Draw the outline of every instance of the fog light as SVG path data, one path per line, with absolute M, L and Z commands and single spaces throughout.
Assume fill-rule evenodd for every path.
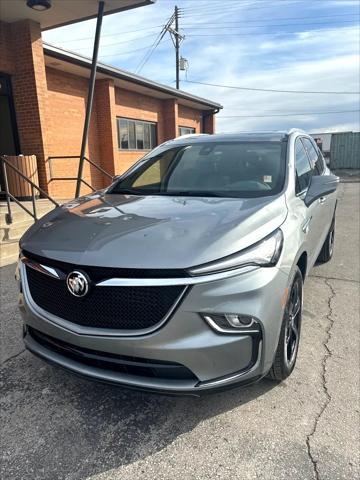
M 247 327 L 251 326 L 254 322 L 254 321 L 253 317 L 244 315 L 230 314 L 225 314 L 225 317 L 229 324 L 234 327 L 240 327 L 247 326 Z
M 259 321 L 255 318 L 253 316 L 241 314 L 202 314 L 204 320 L 215 330 L 222 333 L 259 333 L 261 330 Z

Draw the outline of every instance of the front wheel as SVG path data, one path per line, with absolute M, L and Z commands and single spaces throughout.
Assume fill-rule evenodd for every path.
M 292 372 L 295 366 L 298 351 L 300 336 L 302 312 L 303 284 L 303 279 L 300 269 L 296 266 L 288 296 L 287 303 L 285 307 L 278 345 L 273 364 L 268 374 L 271 379 L 278 381 L 285 380 Z

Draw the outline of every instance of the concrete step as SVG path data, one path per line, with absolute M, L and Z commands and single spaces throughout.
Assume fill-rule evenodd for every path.
M 46 207 L 54 205 L 50 200 L 46 199 L 38 199 L 35 201 L 37 209 L 41 209 L 43 207 L 47 208 Z M 11 201 L 10 203 L 12 211 L 22 211 L 22 208 L 15 202 Z M 1 200 L 0 203 L 0 213 L 6 212 L 7 210 L 7 204 L 5 200 Z M 28 208 L 30 211 L 32 208 L 32 202 L 30 201 L 21 201 L 21 204 Z M 56 201 L 61 204 L 62 202 L 60 201 Z
M 21 237 L 26 231 L 34 223 L 32 218 L 30 217 L 25 220 L 16 222 L 9 225 L 0 225 L 0 242 L 11 240 L 16 240 L 21 238 Z
M 23 222 L 27 220 L 33 221 L 32 216 L 30 215 L 18 205 L 13 202 L 11 204 L 11 212 L 13 221 L 11 225 L 15 225 L 17 223 Z M 36 201 L 36 209 L 37 217 L 40 218 L 47 213 L 55 208 L 55 205 L 47 199 L 41 199 Z M 2 202 L 0 204 L 0 227 L 7 227 L 8 225 L 6 221 L 7 208 L 6 203 Z M 26 208 L 32 212 L 33 211 L 31 202 L 22 202 Z
M 7 218 L 5 214 L 0 213 L 0 228 L 8 227 L 10 226 L 14 226 L 20 223 L 23 223 L 27 221 L 29 222 L 29 224 L 33 223 L 34 221 L 33 217 L 26 212 L 24 211 L 12 211 L 12 223 L 10 224 L 7 223 L 6 218 Z M 40 218 L 53 209 L 49 207 L 47 208 L 43 208 L 37 211 L 37 217 Z
M 3 200 L 0 203 L 0 266 L 8 265 L 17 261 L 19 248 L 18 245 L 19 240 L 23 234 L 34 222 L 33 217 L 30 215 L 14 202 L 11 202 L 12 223 L 10 224 L 6 223 L 7 205 Z M 36 202 L 36 210 L 38 218 L 40 218 L 55 208 L 55 205 L 50 201 L 46 199 L 38 199 Z M 32 212 L 32 202 L 21 202 L 24 205 Z M 65 203 L 66 200 L 58 200 L 59 204 Z
M 0 242 L 0 267 L 11 264 L 16 262 L 18 257 L 19 251 L 19 247 L 18 240 L 12 240 L 8 241 L 4 241 Z

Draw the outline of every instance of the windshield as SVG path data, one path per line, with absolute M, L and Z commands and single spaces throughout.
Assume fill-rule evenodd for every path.
M 107 193 L 149 195 L 163 195 L 243 197 L 256 197 L 272 195 L 281 191 L 284 183 L 285 171 L 286 142 L 274 142 L 258 141 L 256 142 L 204 142 L 193 144 L 184 144 L 174 147 L 157 148 L 143 159 L 136 167 L 132 169 L 109 189 Z

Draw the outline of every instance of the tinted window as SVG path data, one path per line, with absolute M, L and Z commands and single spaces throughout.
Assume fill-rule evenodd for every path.
M 156 145 L 156 124 L 154 123 L 121 118 L 117 118 L 118 128 L 119 148 L 127 150 L 148 150 L 153 149 Z
M 303 138 L 302 140 L 306 151 L 309 157 L 311 165 L 314 171 L 313 174 L 316 175 L 320 175 L 323 171 L 324 168 L 323 161 L 321 153 L 313 144 L 308 138 Z
M 298 139 L 296 142 L 295 151 L 295 165 L 297 178 L 296 193 L 298 193 L 308 188 L 312 175 L 312 171 L 307 154 L 303 146 L 302 142 Z
M 189 127 L 184 127 L 180 126 L 179 129 L 179 136 L 191 134 L 195 134 L 195 128 Z
M 127 149 L 129 148 L 128 135 L 128 124 L 127 120 L 121 119 L 120 120 L 118 125 L 119 131 L 119 139 L 120 147 L 123 149 Z
M 152 152 L 108 191 L 111 193 L 122 193 L 176 195 L 221 196 L 230 197 L 258 197 L 272 195 L 281 191 L 284 183 L 285 171 L 286 142 L 203 142 L 195 144 L 184 144 L 172 148 L 160 147 Z

